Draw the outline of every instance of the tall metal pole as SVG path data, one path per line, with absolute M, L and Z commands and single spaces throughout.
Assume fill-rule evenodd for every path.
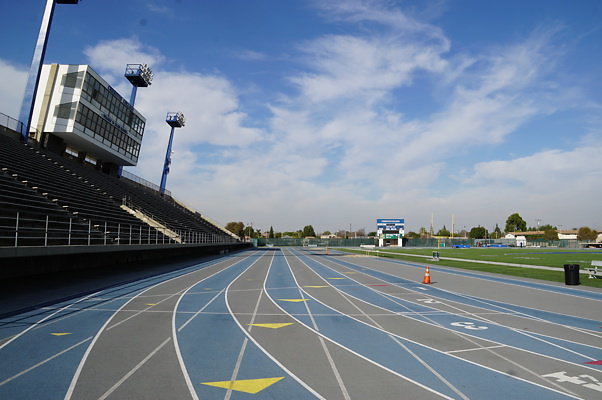
M 160 194 L 163 195 L 165 191 L 166 182 L 168 173 L 169 173 L 171 161 L 171 152 L 174 133 L 175 128 L 183 127 L 185 124 L 185 119 L 183 113 L 179 112 L 168 112 L 166 118 L 166 123 L 172 127 L 171 131 L 168 145 L 164 164 L 160 187 Z
M 42 65 L 47 47 L 47 42 L 49 35 L 55 4 L 55 0 L 47 0 L 32 60 L 25 92 L 20 112 L 19 119 L 22 123 L 21 140 L 26 143 L 27 142 L 31 123 L 31 119 L 35 102 L 35 98 L 39 83 Z
M 133 85 L 133 86 L 130 98 L 130 103 L 133 107 L 134 106 L 137 92 L 137 86 Z
M 28 138 L 36 95 L 39 83 L 42 65 L 44 60 L 55 4 L 77 4 L 79 0 L 47 0 L 32 60 L 25 92 L 19 115 L 19 120 L 23 123 L 21 133 L 21 140 L 26 143 Z
M 165 191 L 167 176 L 169 172 L 169 168 L 171 163 L 171 151 L 173 139 L 174 134 L 175 126 L 172 126 L 169 141 L 165 158 L 163 170 L 160 187 L 160 192 L 162 196 Z

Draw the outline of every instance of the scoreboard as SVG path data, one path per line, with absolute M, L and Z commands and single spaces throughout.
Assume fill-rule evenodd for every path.
M 377 219 L 377 234 L 379 238 L 392 239 L 398 239 L 403 237 L 404 233 L 404 219 Z

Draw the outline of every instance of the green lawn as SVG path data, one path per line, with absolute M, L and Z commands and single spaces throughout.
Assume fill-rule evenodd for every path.
M 488 261 L 556 267 L 562 268 L 564 264 L 578 264 L 583 268 L 590 265 L 592 260 L 602 260 L 602 252 L 598 249 L 550 249 L 528 248 L 524 249 L 510 248 L 480 248 L 458 249 L 440 248 L 435 251 L 439 251 L 440 257 Z M 442 265 L 451 267 L 538 279 L 560 282 L 564 282 L 564 271 L 554 271 L 542 270 L 517 266 L 504 266 L 493 264 L 476 263 L 458 260 L 441 260 L 436 262 L 430 261 L 430 258 L 416 257 L 420 255 L 431 256 L 434 249 L 416 248 L 395 249 L 387 248 L 381 249 L 380 256 L 388 257 L 417 262 L 429 262 L 433 265 Z M 591 279 L 582 274 L 580 278 L 581 284 L 594 287 L 602 288 L 602 279 Z M 365 254 L 365 251 L 356 249 L 340 249 L 354 253 Z

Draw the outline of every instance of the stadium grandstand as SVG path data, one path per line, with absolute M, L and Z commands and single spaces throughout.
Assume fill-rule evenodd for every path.
M 122 170 L 123 166 L 136 164 L 145 126 L 145 118 L 88 66 L 58 65 L 44 65 L 38 97 L 27 143 L 23 143 L 21 134 L 22 122 L 0 115 L 0 259 L 3 265 L 0 276 L 10 276 L 45 272 L 44 268 L 69 268 L 142 259 L 173 254 L 220 253 L 245 246 L 236 236 L 175 199 L 168 190 L 161 194 L 157 186 Z

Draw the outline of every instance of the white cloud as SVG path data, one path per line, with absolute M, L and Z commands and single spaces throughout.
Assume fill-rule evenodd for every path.
M 238 89 L 226 75 L 192 72 L 172 65 L 160 51 L 132 38 L 100 42 L 85 49 L 91 65 L 124 95 L 132 89 L 122 76 L 126 62 L 149 63 L 156 74 L 151 87 L 138 90 L 136 106 L 148 118 L 141 157 L 133 172 L 158 183 L 170 129 L 164 121 L 167 111 L 183 111 L 188 124 L 175 132 L 174 155 L 167 187 L 180 199 L 222 223 L 237 219 L 265 229 L 292 230 L 312 223 L 317 230 L 347 229 L 349 224 L 372 231 L 376 217 L 406 217 L 412 230 L 428 224 L 432 211 L 451 228 L 451 213 L 455 214 L 457 227 L 501 223 L 511 212 L 519 212 L 527 218 L 541 217 L 554 224 L 569 204 L 579 205 L 569 213 L 577 225 L 587 223 L 592 213 L 592 198 L 600 198 L 600 169 L 590 165 L 599 151 L 599 132 L 591 131 L 588 143 L 576 142 L 571 149 L 549 149 L 519 158 L 463 165 L 465 172 L 443 197 L 435 188 L 447 170 L 451 157 L 494 149 L 528 122 L 569 107 L 578 107 L 580 92 L 564 90 L 548 77 L 556 56 L 550 34 L 538 32 L 516 44 L 502 45 L 479 54 L 452 54 L 452 44 L 439 27 L 412 17 L 381 2 L 352 1 L 346 2 L 319 2 L 322 11 L 332 19 L 345 23 L 362 24 L 358 34 L 325 35 L 297 44 L 299 67 L 287 77 L 297 91 L 292 94 L 275 93 L 265 102 L 269 115 L 251 127 Z M 394 100 L 401 90 L 415 89 L 417 79 L 430 81 L 437 94 L 421 93 L 432 100 L 423 113 L 404 113 Z M 247 51 L 239 55 L 248 60 L 267 61 L 278 56 Z M 527 131 L 528 135 L 545 137 L 545 132 Z
M 84 53 L 93 69 L 103 72 L 103 77 L 111 82 L 117 80 L 117 77 L 123 76 L 126 64 L 130 63 L 135 64 L 149 64 L 152 68 L 156 68 L 166 61 L 166 58 L 161 54 L 159 50 L 153 47 L 145 45 L 136 38 L 121 38 L 123 39 L 108 40 L 102 41 L 93 46 L 89 46 L 84 49 Z
M 18 119 L 27 79 L 27 73 L 25 68 L 14 66 L 0 59 L 0 75 L 3 79 L 0 79 L 0 112 L 12 118 Z

